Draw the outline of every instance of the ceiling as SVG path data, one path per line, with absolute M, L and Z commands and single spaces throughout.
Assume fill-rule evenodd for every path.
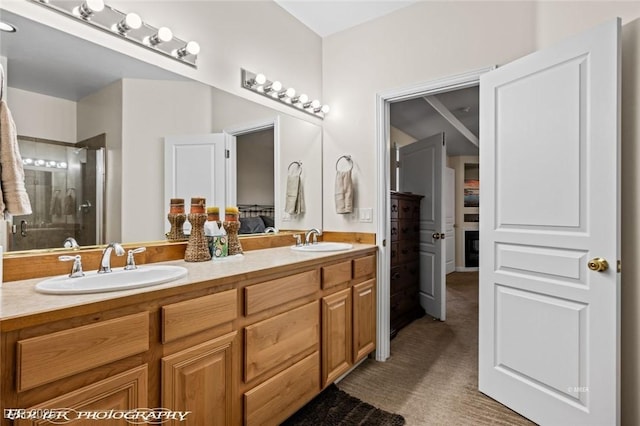
M 322 37 L 347 29 L 370 20 L 380 17 L 417 2 L 404 0 L 362 0 L 356 1 L 342 0 L 338 1 L 324 0 L 276 0 L 274 1 L 309 28 Z
M 473 155 L 478 155 L 478 148 L 441 114 L 422 97 L 390 104 L 390 124 L 416 139 L 420 140 L 441 132 L 445 132 L 446 150 L 448 156 Z M 477 138 L 479 134 L 479 86 L 432 95 L 465 127 Z

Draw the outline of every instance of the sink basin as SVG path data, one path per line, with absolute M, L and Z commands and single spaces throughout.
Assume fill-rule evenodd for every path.
M 35 290 L 41 293 L 54 294 L 83 294 L 126 290 L 150 286 L 168 282 L 187 276 L 187 269 L 181 266 L 161 265 L 150 265 L 148 266 L 140 266 L 134 270 L 115 270 L 111 273 L 99 274 L 95 272 L 86 273 L 85 277 L 71 278 L 65 275 L 47 279 L 36 284 Z
M 348 250 L 353 248 L 352 244 L 347 243 L 335 242 L 320 242 L 316 244 L 305 245 L 301 246 L 292 246 L 291 249 L 296 251 L 311 252 L 322 252 L 339 251 Z

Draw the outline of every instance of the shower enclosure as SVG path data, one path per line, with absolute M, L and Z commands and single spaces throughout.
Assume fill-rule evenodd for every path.
M 31 202 L 32 215 L 14 216 L 8 239 L 9 247 L 11 251 L 62 247 L 65 238 L 72 237 L 81 245 L 93 245 L 103 243 L 103 208 L 105 177 L 104 148 L 92 138 L 92 144 L 73 144 L 19 136 L 18 142 L 24 166 L 25 178 L 25 186 Z

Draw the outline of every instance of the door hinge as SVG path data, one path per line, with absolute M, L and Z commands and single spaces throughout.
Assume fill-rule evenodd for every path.
M 400 168 L 401 162 L 400 161 L 396 161 L 396 167 L 399 168 Z
M 620 273 L 621 273 L 621 260 L 617 260 L 617 272 Z
M 383 239 L 382 244 L 383 247 L 386 247 L 386 239 Z
M 230 158 L 230 152 L 227 148 L 225 151 L 225 158 L 228 159 Z

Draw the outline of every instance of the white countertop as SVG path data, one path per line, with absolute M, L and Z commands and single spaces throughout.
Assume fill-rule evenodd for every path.
M 272 248 L 245 252 L 243 255 L 220 260 L 192 263 L 181 260 L 157 263 L 187 267 L 188 274 L 185 278 L 159 285 L 129 290 L 76 295 L 59 295 L 43 294 L 35 291 L 35 284 L 47 278 L 41 278 L 3 283 L 0 287 L 0 322 L 32 315 L 125 297 L 138 294 L 158 291 L 191 284 L 236 276 L 240 280 L 247 278 L 242 275 L 264 271 L 265 275 L 271 269 L 324 259 L 334 258 L 375 247 L 369 244 L 353 244 L 353 248 L 349 250 L 330 252 L 318 252 L 308 253 L 291 250 L 290 247 Z

